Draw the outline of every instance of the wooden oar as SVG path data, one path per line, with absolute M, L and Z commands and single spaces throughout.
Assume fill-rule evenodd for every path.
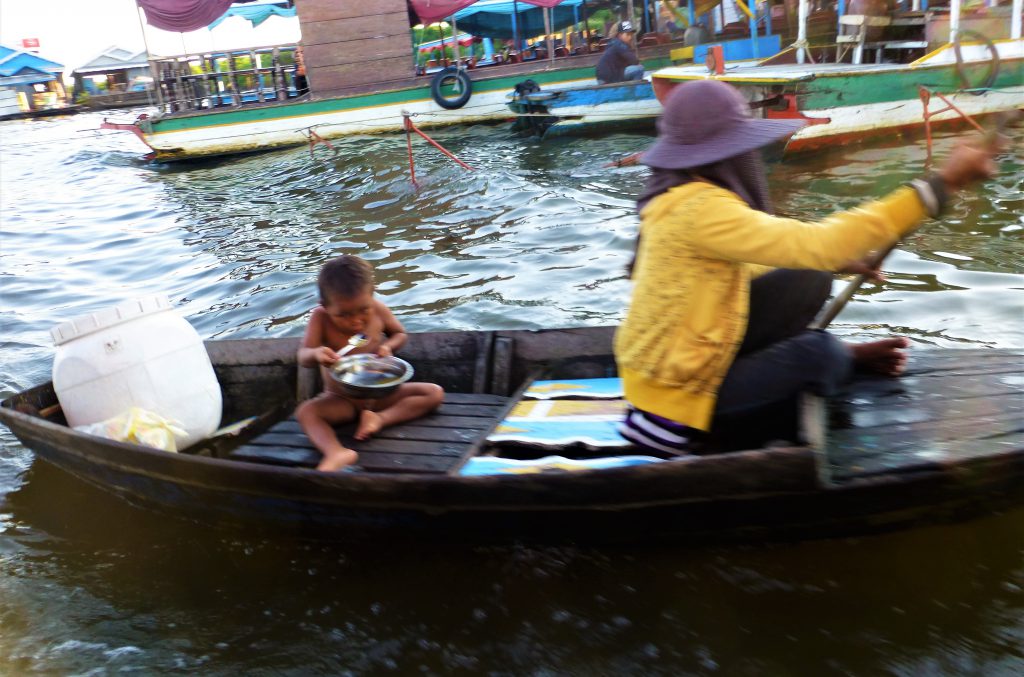
M 869 277 L 867 274 L 857 274 L 841 292 L 834 297 L 818 317 L 810 324 L 809 329 L 824 329 L 834 320 L 857 291 Z M 865 259 L 865 264 L 875 270 L 888 255 L 902 240 L 902 238 L 885 249 L 879 251 L 869 259 Z
M 843 309 L 860 287 L 868 278 L 868 274 L 858 274 L 850 282 L 828 305 L 809 327 L 813 329 L 825 329 Z M 1018 111 L 1012 110 L 997 114 L 996 123 L 985 136 L 985 145 L 994 150 L 999 138 L 1009 124 L 1018 117 Z M 902 241 L 902 237 L 883 250 L 878 251 L 875 255 L 865 260 L 865 264 L 872 269 L 877 269 L 888 254 Z M 906 234 L 913 233 L 916 228 Z

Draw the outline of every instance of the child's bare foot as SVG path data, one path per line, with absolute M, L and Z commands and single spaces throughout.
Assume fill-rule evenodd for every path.
M 365 408 L 360 415 L 360 421 L 353 438 L 359 440 L 365 440 L 382 429 L 384 421 L 378 413 Z
M 324 454 L 324 458 L 317 467 L 318 471 L 332 472 L 354 464 L 358 459 L 358 454 L 352 450 L 343 448 L 342 450 L 328 454 Z
M 903 337 L 895 337 L 866 343 L 850 344 L 855 363 L 858 368 L 889 376 L 897 376 L 904 372 L 906 362 L 906 354 L 903 349 L 909 346 L 909 341 Z

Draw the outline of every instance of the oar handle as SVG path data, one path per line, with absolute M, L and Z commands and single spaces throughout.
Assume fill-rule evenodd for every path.
M 810 325 L 810 329 L 824 329 L 834 320 L 857 291 L 869 277 L 865 274 L 857 274 L 842 291 L 833 298 L 819 316 Z M 877 268 L 886 257 L 896 247 L 900 240 L 898 240 L 887 248 L 879 251 L 873 256 L 865 260 L 865 264 L 872 268 Z

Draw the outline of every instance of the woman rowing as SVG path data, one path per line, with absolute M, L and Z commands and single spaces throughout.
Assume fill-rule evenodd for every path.
M 913 181 L 881 199 L 812 223 L 774 216 L 758 149 L 789 136 L 805 124 L 798 120 L 753 118 L 740 92 L 720 81 L 704 80 L 679 85 L 667 99 L 656 142 L 639 160 L 653 169 L 639 203 L 641 225 L 632 272 L 634 291 L 627 315 L 615 338 L 615 354 L 630 410 L 622 427 L 623 436 L 643 448 L 669 453 L 688 453 L 712 437 L 721 438 L 752 420 L 791 421 L 797 394 L 806 390 L 825 396 L 835 393 L 856 366 L 894 377 L 903 371 L 908 341 L 900 336 L 856 345 L 842 342 L 827 332 L 807 328 L 831 292 L 832 272 L 866 272 L 862 259 L 872 251 L 890 246 L 926 217 L 941 214 L 948 195 L 996 172 L 991 149 L 960 144 L 937 173 Z M 758 430 L 761 442 L 783 434 L 777 428 Z

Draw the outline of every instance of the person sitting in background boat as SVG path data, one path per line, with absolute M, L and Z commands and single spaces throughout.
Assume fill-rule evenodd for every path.
M 633 41 L 635 37 L 635 29 L 630 21 L 622 21 L 618 25 L 616 34 L 611 37 L 596 66 L 596 77 L 599 84 L 604 84 L 643 79 L 644 69 L 640 64 L 633 46 Z
M 639 159 L 653 169 L 639 202 L 641 224 L 632 271 L 634 289 L 627 315 L 615 337 L 615 354 L 630 410 L 620 432 L 643 449 L 682 454 L 720 436 L 755 427 L 754 422 L 789 422 L 781 436 L 794 439 L 797 394 L 806 390 L 822 395 L 833 394 L 857 366 L 894 377 L 904 371 L 906 339 L 899 337 L 846 345 L 825 331 L 807 329 L 831 292 L 832 274 L 824 271 L 871 273 L 859 261 L 871 251 L 891 245 L 926 217 L 939 215 L 949 194 L 996 172 L 991 149 L 961 144 L 937 173 L 914 181 L 883 198 L 812 224 L 774 216 L 759 148 L 787 137 L 805 124 L 799 120 L 753 118 L 741 93 L 723 82 L 708 80 L 680 84 L 667 99 L 657 141 Z M 757 429 L 760 444 L 780 437 L 779 430 Z
M 359 419 L 354 437 L 358 440 L 367 439 L 384 427 L 417 418 L 436 408 L 443 401 L 444 391 L 439 385 L 420 382 L 404 383 L 392 394 L 379 400 L 356 400 L 344 394 L 327 371 L 341 359 L 337 352 L 357 334 L 362 334 L 368 339 L 366 343 L 350 352 L 390 356 L 405 344 L 407 335 L 402 325 L 385 304 L 374 298 L 373 270 L 368 263 L 356 256 L 347 255 L 331 260 L 323 266 L 318 276 L 320 305 L 314 309 L 297 357 L 299 364 L 304 367 L 320 366 L 325 389 L 322 394 L 301 404 L 296 411 L 296 416 L 303 430 L 324 457 L 317 469 L 331 472 L 358 462 L 358 453 L 341 445 L 332 426 Z

